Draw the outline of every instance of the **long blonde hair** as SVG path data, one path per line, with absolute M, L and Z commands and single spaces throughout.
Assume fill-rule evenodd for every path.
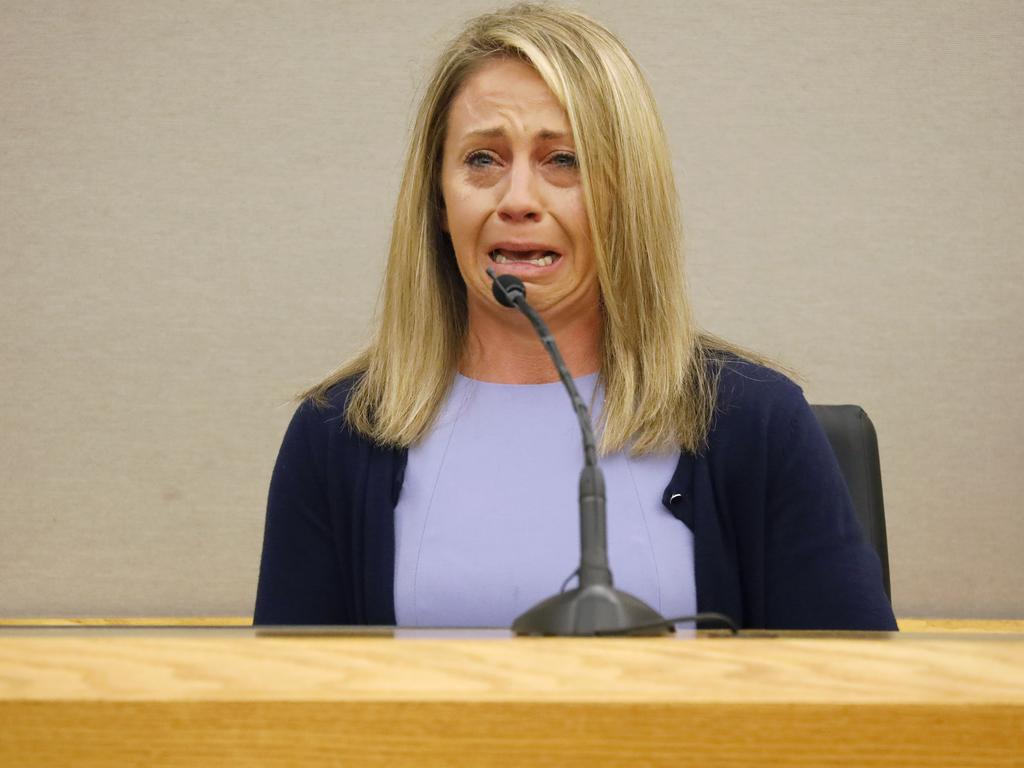
M 599 382 L 605 391 L 598 448 L 606 455 L 628 447 L 634 455 L 675 448 L 697 453 L 705 443 L 714 411 L 718 366 L 727 353 L 762 360 L 696 329 L 683 281 L 680 218 L 667 143 L 652 92 L 641 71 L 621 42 L 603 26 L 577 11 L 546 5 L 521 4 L 472 19 L 442 53 L 417 114 L 395 211 L 376 338 L 359 354 L 301 396 L 323 405 L 331 388 L 342 381 L 357 376 L 347 401 L 346 420 L 353 429 L 384 445 L 409 446 L 426 433 L 450 390 L 467 333 L 466 289 L 457 268 L 451 242 L 439 227 L 441 161 L 449 108 L 465 79 L 493 57 L 517 57 L 533 66 L 565 109 L 574 135 L 602 299 L 603 322 L 602 359 Z

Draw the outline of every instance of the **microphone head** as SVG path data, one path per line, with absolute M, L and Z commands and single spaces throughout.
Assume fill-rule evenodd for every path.
M 524 284 L 521 280 L 513 275 L 507 274 L 496 276 L 492 269 L 486 270 L 492 279 L 492 292 L 497 301 L 505 307 L 512 308 L 515 306 L 515 301 L 519 298 L 525 298 L 526 293 Z

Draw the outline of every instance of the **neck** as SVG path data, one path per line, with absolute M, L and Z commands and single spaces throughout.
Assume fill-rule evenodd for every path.
M 529 320 L 516 310 L 499 308 L 494 310 L 470 306 L 466 346 L 459 367 L 459 372 L 470 378 L 493 383 L 524 384 L 550 383 L 559 380 L 557 370 Z M 556 342 L 572 377 L 588 375 L 600 370 L 602 325 L 600 312 L 597 308 L 587 316 L 563 317 L 542 315 Z

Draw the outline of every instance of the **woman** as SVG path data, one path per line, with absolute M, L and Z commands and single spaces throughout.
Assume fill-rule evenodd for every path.
M 875 556 L 864 540 L 829 445 L 797 386 L 749 354 L 696 330 L 682 278 L 677 201 L 665 138 L 649 86 L 629 54 L 611 33 L 580 13 L 549 7 L 522 5 L 472 20 L 442 55 L 419 111 L 396 208 L 379 329 L 366 350 L 304 396 L 285 436 L 271 484 L 254 624 L 366 624 L 508 626 L 516 615 L 554 592 L 575 565 L 578 549 L 576 482 L 580 457 L 578 427 L 555 370 L 526 319 L 494 302 L 487 268 L 521 277 L 531 302 L 550 326 L 581 393 L 592 402 L 607 486 L 609 553 L 616 586 L 644 600 L 666 617 L 717 610 L 747 627 L 896 629 Z

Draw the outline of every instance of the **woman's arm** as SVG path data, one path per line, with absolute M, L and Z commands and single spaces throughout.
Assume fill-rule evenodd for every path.
M 347 623 L 343 614 L 342 583 L 330 520 L 330 511 L 326 485 L 325 414 L 307 402 L 296 411 L 287 430 L 273 471 L 269 493 L 263 546 L 253 623 L 257 625 L 323 625 Z
M 883 590 L 880 564 L 857 519 L 847 487 L 827 437 L 799 389 L 795 387 L 788 408 L 776 410 L 781 423 L 771 425 L 768 443 L 767 503 L 765 513 L 765 579 L 766 619 L 770 627 L 802 629 L 893 630 L 897 628 L 891 605 Z

